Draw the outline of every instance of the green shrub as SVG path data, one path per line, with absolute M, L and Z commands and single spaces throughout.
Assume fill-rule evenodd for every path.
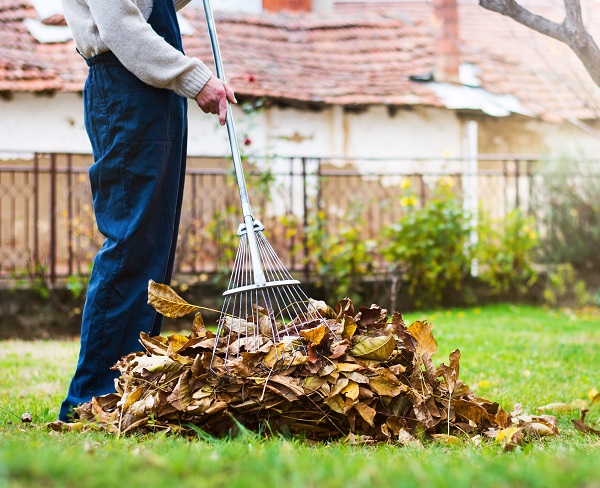
M 359 205 L 352 204 L 343 224 L 333 231 L 328 228 L 326 216 L 322 210 L 318 211 L 305 230 L 305 237 L 308 250 L 308 262 L 311 272 L 316 278 L 316 282 L 325 292 L 327 300 L 333 303 L 343 297 L 348 296 L 354 300 L 358 299 L 361 293 L 364 278 L 372 272 L 373 252 L 377 246 L 373 240 L 364 239 L 362 230 L 365 225 L 365 221 L 361 214 Z
M 432 196 L 422 208 L 416 208 L 416 199 L 410 195 L 403 195 L 401 203 L 407 210 L 398 222 L 382 230 L 383 242 L 382 251 L 392 273 L 402 273 L 409 295 L 414 298 L 416 307 L 429 307 L 441 304 L 445 290 L 452 289 L 461 290 L 470 271 L 471 259 L 471 250 L 468 244 L 471 232 L 471 228 L 468 216 L 463 209 L 461 199 L 453 194 L 450 181 L 442 180 L 435 189 Z
M 520 210 L 516 209 L 509 212 L 501 222 L 495 222 L 484 216 L 480 221 L 478 227 L 478 236 L 479 240 L 475 254 L 479 264 L 479 278 L 490 286 L 493 293 L 498 294 L 514 293 L 523 295 L 537 280 L 537 273 L 533 267 L 534 254 L 539 245 L 539 236 L 535 229 L 535 222 L 533 218 L 525 216 Z
M 600 170 L 595 164 L 571 161 L 562 161 L 555 164 L 548 164 L 544 168 L 540 189 L 536 194 L 535 209 L 536 217 L 542 238 L 542 248 L 541 259 L 548 264 L 570 263 L 577 269 L 600 270 L 600 179 Z
M 550 306 L 554 307 L 564 305 L 584 306 L 593 302 L 592 296 L 588 293 L 585 282 L 577 278 L 577 274 L 573 266 L 569 263 L 564 263 L 554 267 L 548 274 L 547 283 L 543 293 L 544 300 Z

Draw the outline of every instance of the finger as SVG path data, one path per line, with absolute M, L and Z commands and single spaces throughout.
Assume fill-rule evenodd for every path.
M 226 84 L 224 86 L 227 98 L 227 101 L 228 99 L 230 103 L 234 103 L 234 104 L 238 103 L 233 90 Z
M 226 121 L 227 111 L 227 99 L 224 97 L 219 100 L 219 114 L 220 122 L 222 126 L 225 125 Z

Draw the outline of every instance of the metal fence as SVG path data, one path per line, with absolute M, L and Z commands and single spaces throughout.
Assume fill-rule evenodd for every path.
M 412 198 L 421 206 L 429 199 L 436 184 L 442 179 L 461 193 L 470 177 L 481 206 L 493 216 L 500 217 L 515 206 L 530 212 L 540 185 L 540 167 L 545 163 L 535 156 L 479 156 L 477 175 L 465 174 L 463 160 L 427 158 L 388 160 L 377 159 L 285 158 L 254 159 L 249 161 L 248 182 L 256 216 L 265 223 L 270 241 L 291 271 L 310 274 L 309 259 L 311 250 L 307 243 L 305 229 L 319 217 L 333 235 L 343 226 L 360 225 L 364 239 L 377 239 L 384 227 L 396 221 L 407 210 L 401 199 Z M 95 226 L 87 172 L 92 161 L 89 155 L 63 154 L 34 154 L 0 162 L 0 279 L 44 273 L 52 284 L 62 277 L 88 274 L 93 257 L 103 241 Z M 241 218 L 237 193 L 228 161 L 202 158 L 189 158 L 178 255 L 176 266 L 179 273 L 210 274 L 225 266 L 237 241 L 234 232 Z

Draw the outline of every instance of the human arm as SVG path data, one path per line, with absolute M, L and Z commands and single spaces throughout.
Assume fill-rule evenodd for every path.
M 170 89 L 187 98 L 195 98 L 213 74 L 199 59 L 187 57 L 167 42 L 152 29 L 133 0 L 112 0 L 108 3 L 104 0 L 88 0 L 87 2 L 101 39 L 123 64 L 130 71 L 140 79 L 151 86 Z M 183 5 L 186 0 L 177 0 Z

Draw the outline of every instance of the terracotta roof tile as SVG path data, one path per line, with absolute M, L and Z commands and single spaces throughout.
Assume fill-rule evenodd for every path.
M 216 15 L 220 40 L 229 80 L 239 96 L 268 97 L 292 103 L 358 105 L 378 104 L 442 106 L 442 102 L 427 83 L 411 81 L 409 76 L 431 74 L 434 63 L 434 26 L 431 13 L 431 2 L 419 1 L 353 3 L 345 5 L 338 0 L 336 11 L 328 16 L 315 14 Z M 476 0 L 462 0 L 459 7 L 461 61 L 476 64 L 481 70 L 482 87 L 493 93 L 515 95 L 534 116 L 552 120 L 575 117 L 582 119 L 598 118 L 600 114 L 600 91 L 591 81 L 578 59 L 562 44 L 529 30 L 506 18 L 478 7 Z M 40 44 L 28 33 L 23 20 L 38 17 L 28 0 L 0 0 L 0 91 L 81 91 L 88 69 L 71 43 Z M 186 52 L 209 63 L 212 58 L 202 12 L 187 8 L 184 13 L 199 34 L 184 38 Z M 561 0 L 528 0 L 537 13 L 560 19 Z M 600 20 L 600 3 L 589 2 L 587 16 L 590 21 Z M 60 25 L 61 19 L 54 16 L 45 23 Z

